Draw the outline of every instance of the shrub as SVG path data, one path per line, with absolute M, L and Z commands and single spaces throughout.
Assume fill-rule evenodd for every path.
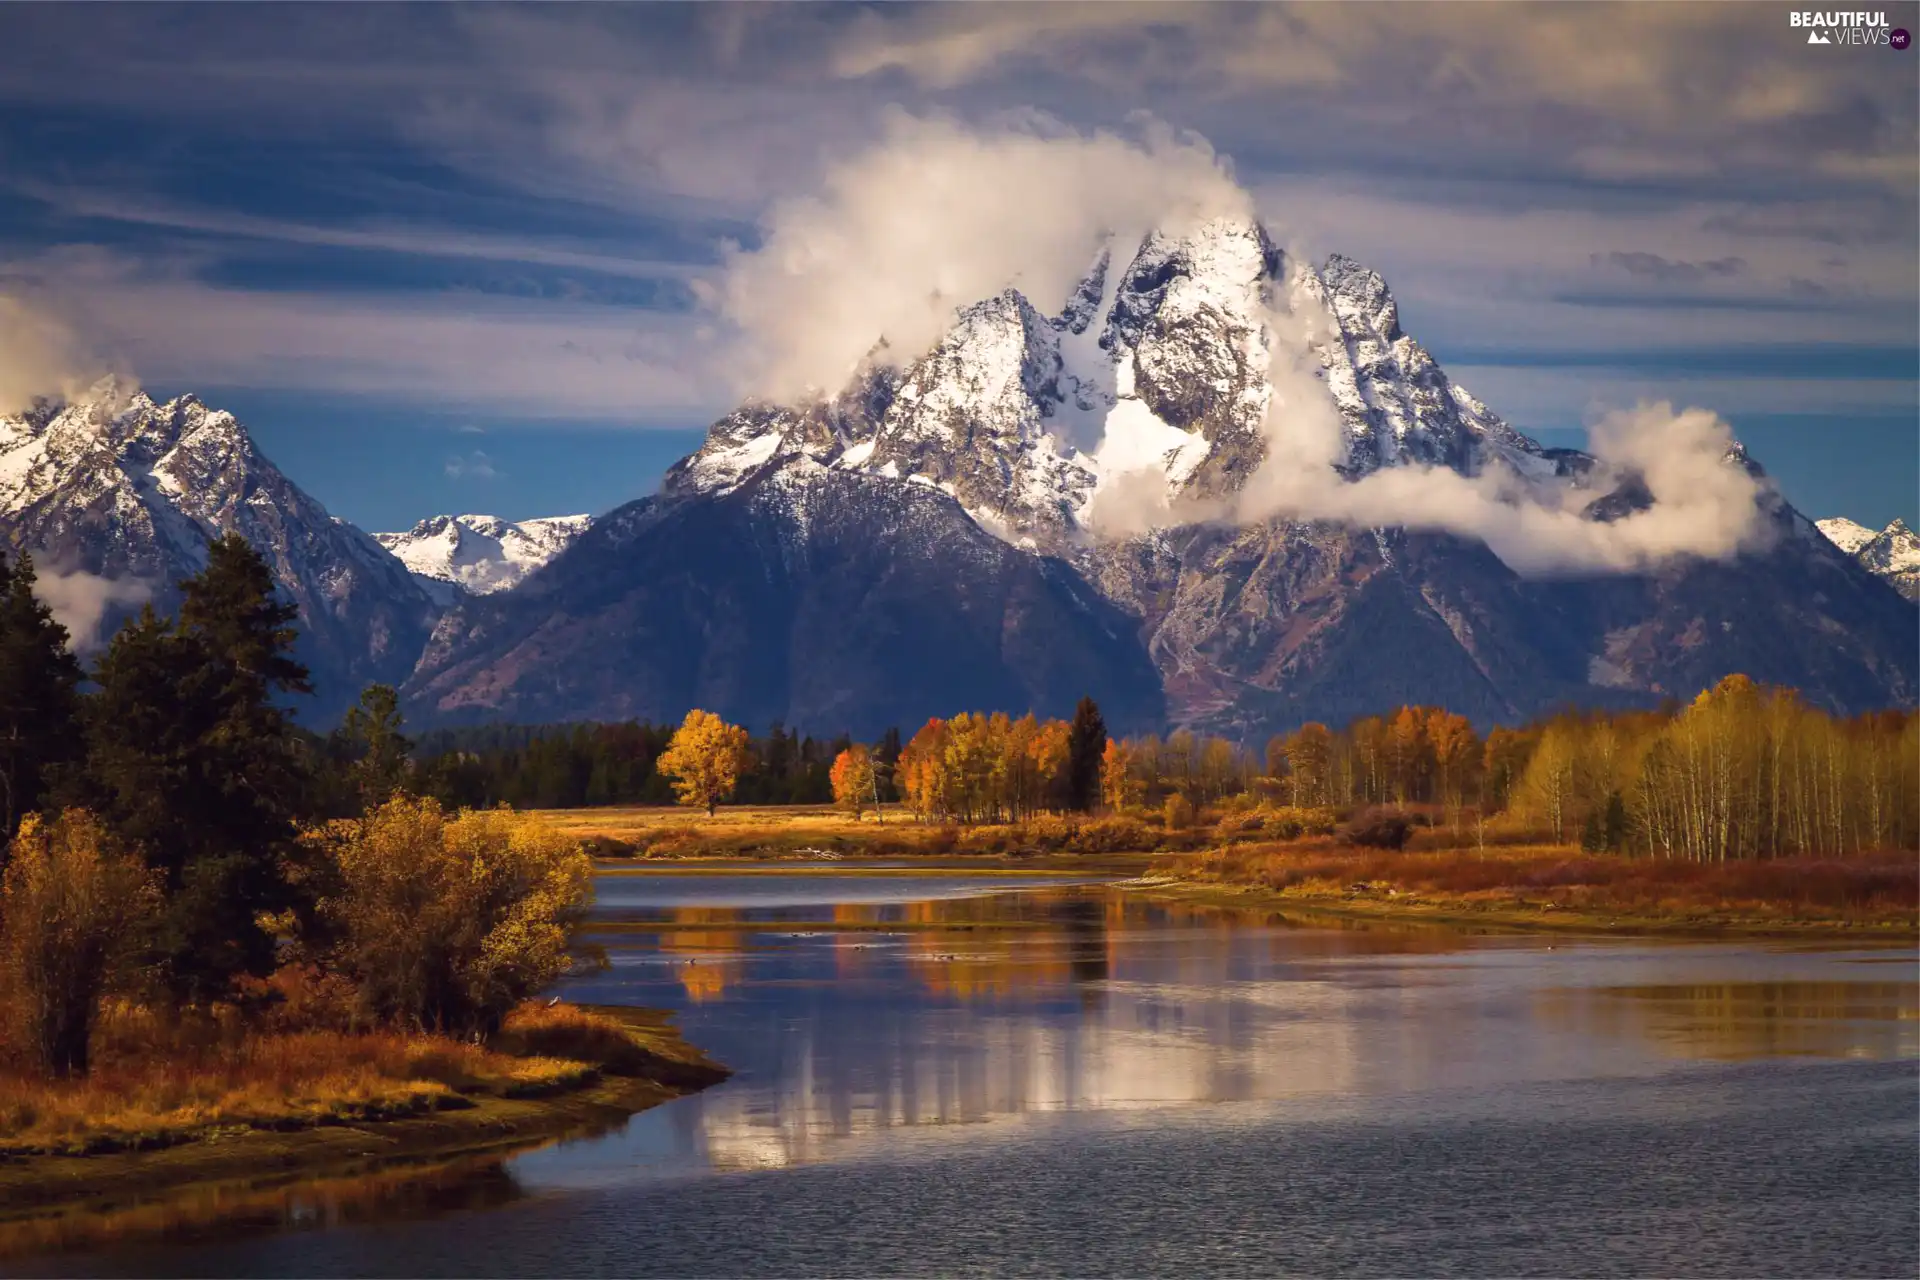
M 1338 822 L 1333 810 L 1326 808 L 1282 806 L 1266 811 L 1265 831 L 1281 839 L 1296 839 L 1306 836 L 1324 836 L 1334 834 L 1338 827 Z
M 1145 824 L 1133 818 L 1121 817 L 1109 817 L 1080 824 L 1072 845 L 1078 853 L 1099 854 L 1142 851 L 1152 848 L 1156 842 L 1154 836 Z
M 569 969 L 568 930 L 592 902 L 591 863 L 578 844 L 531 817 L 505 810 L 463 811 L 449 818 L 434 800 L 402 797 L 316 838 L 325 842 L 338 868 L 339 891 L 321 902 L 323 915 L 338 931 L 333 968 L 352 976 L 362 1013 L 377 1020 L 442 1032 L 491 1034 L 511 1007 Z
M 640 855 L 640 848 L 634 842 L 603 834 L 594 834 L 582 838 L 582 848 L 592 859 L 630 859 Z
M 1193 824 L 1195 817 L 1195 811 L 1192 803 L 1184 794 L 1176 793 L 1167 798 L 1163 812 L 1163 819 L 1166 829 L 1170 831 L 1185 830 Z
M 1396 809 L 1380 807 L 1362 811 L 1354 816 L 1340 834 L 1343 842 L 1364 847 L 1399 850 L 1405 846 L 1411 833 L 1412 825 L 1407 816 Z
M 1041 814 L 1028 819 L 1021 830 L 1027 847 L 1037 850 L 1051 852 L 1073 847 L 1081 828 L 1081 823 L 1073 817 L 1050 814 Z
M 135 954 L 141 929 L 157 908 L 157 893 L 144 866 L 86 811 L 70 810 L 49 823 L 37 816 L 27 816 L 14 839 L 0 892 L 0 973 L 14 1035 L 39 1068 L 59 1078 L 87 1074 L 94 1021 L 109 983 Z

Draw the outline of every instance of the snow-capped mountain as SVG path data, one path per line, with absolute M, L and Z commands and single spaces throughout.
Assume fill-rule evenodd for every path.
M 1031 299 L 1012 289 L 963 309 L 933 349 L 895 368 L 879 358 L 836 397 L 800 404 L 749 403 L 714 424 L 703 447 L 670 471 L 660 493 L 609 514 L 568 555 L 519 591 L 466 603 L 443 620 L 409 690 L 419 714 L 559 718 L 610 711 L 672 719 L 696 703 L 743 720 L 871 731 L 967 705 L 1054 708 L 1088 691 L 1136 724 L 1156 714 L 1250 738 L 1309 717 L 1340 720 L 1406 701 L 1440 702 L 1485 721 L 1527 715 L 1563 701 L 1641 703 L 1694 692 L 1731 670 L 1804 689 L 1816 701 L 1850 708 L 1914 700 L 1916 610 L 1883 591 L 1774 494 L 1765 500 L 1775 545 L 1726 562 L 1676 561 L 1649 573 L 1553 583 L 1521 579 L 1480 543 L 1448 536 L 1273 520 L 1240 526 L 1177 518 L 1239 491 L 1265 458 L 1263 424 L 1281 364 L 1324 385 L 1339 417 L 1347 476 L 1416 462 L 1473 474 L 1498 462 L 1536 485 L 1594 486 L 1588 515 L 1607 520 L 1645 501 L 1635 477 L 1607 477 L 1586 454 L 1540 447 L 1459 386 L 1400 325 L 1397 303 L 1379 275 L 1342 256 L 1314 268 L 1286 261 L 1259 226 L 1218 221 L 1182 238 L 1151 234 L 1130 255 L 1104 255 L 1068 299 Z M 1160 513 L 1153 532 L 1114 537 L 1115 518 L 1141 507 Z M 1299 333 L 1276 329 L 1275 314 L 1300 317 Z M 1759 470 L 1736 448 L 1727 463 Z
M 1306 337 L 1304 345 L 1344 422 L 1349 476 L 1400 463 L 1442 465 L 1473 473 L 1495 459 L 1525 474 L 1552 477 L 1581 455 L 1543 449 L 1448 379 L 1427 351 L 1400 330 L 1397 305 L 1379 275 L 1342 256 L 1288 278 L 1281 257 L 1261 227 L 1221 220 L 1179 240 L 1150 235 L 1123 272 L 1103 256 L 1059 314 L 1047 317 L 1016 289 L 965 308 L 935 348 L 901 370 L 876 368 L 834 400 L 803 406 L 750 404 L 714 425 L 705 446 L 669 473 L 668 493 L 719 493 L 803 458 L 820 466 L 931 486 L 956 498 L 974 519 L 1025 547 L 1064 551 L 1101 526 L 1101 496 L 1149 484 L 1165 498 L 1202 498 L 1236 491 L 1264 456 L 1263 422 L 1270 398 L 1268 318 L 1276 290 L 1287 290 L 1293 311 L 1308 304 L 1334 327 Z
M 583 514 L 509 522 L 490 514 L 437 515 L 421 521 L 406 532 L 374 533 L 373 538 L 401 561 L 435 599 L 450 604 L 463 593 L 487 594 L 512 588 L 575 542 L 593 524 L 592 516 Z
M 129 383 L 109 377 L 69 403 L 39 401 L 20 417 L 0 417 L 0 540 L 31 551 L 50 572 L 84 572 L 123 586 L 122 599 L 144 594 L 170 607 L 176 582 L 201 568 L 211 539 L 237 531 L 267 558 L 284 592 L 302 613 L 301 656 L 315 671 L 318 715 L 328 716 L 370 681 L 400 682 L 414 665 L 437 610 L 403 567 L 366 533 L 330 515 L 259 452 L 247 431 L 230 413 L 210 408 L 189 394 L 160 405 Z
M 1844 517 L 1835 517 L 1816 522 L 1820 531 L 1838 547 L 1909 600 L 1920 601 L 1920 538 L 1898 517 L 1878 532 Z

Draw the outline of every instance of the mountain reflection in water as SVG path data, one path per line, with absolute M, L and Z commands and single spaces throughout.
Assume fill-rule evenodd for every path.
M 853 866 L 797 877 L 620 876 L 589 926 L 611 967 L 568 985 L 571 1000 L 677 1008 L 686 1036 L 738 1072 L 726 1084 L 642 1114 L 615 1130 L 475 1167 L 413 1175 L 415 1201 L 388 1185 L 248 1205 L 184 1207 L 156 1228 L 156 1206 L 97 1222 L 92 1251 L 35 1259 L 34 1269 L 145 1270 L 153 1237 L 208 1239 L 293 1230 L 314 1245 L 355 1221 L 353 1259 L 273 1243 L 183 1246 L 164 1266 L 213 1273 L 585 1269 L 737 1274 L 861 1270 L 1104 1270 L 1093 1251 L 1131 1228 L 1038 1191 L 1018 1213 L 1061 1216 L 1025 1247 L 1009 1239 L 981 1254 L 944 1248 L 956 1225 L 893 1193 L 944 1170 L 1061 1161 L 1087 1179 L 1126 1176 L 1114 1154 L 1133 1141 L 1173 1144 L 1152 1192 L 1177 1222 L 1197 1212 L 1182 1187 L 1207 1180 L 1209 1202 L 1264 1204 L 1272 1172 L 1222 1173 L 1268 1165 L 1267 1145 L 1328 1141 L 1333 1163 L 1372 1161 L 1375 1142 L 1410 1143 L 1440 1125 L 1443 1147 L 1491 1141 L 1480 1159 L 1503 1186 L 1530 1185 L 1561 1141 L 1586 1144 L 1599 1203 L 1643 1185 L 1649 1160 L 1666 1170 L 1666 1197 L 1737 1191 L 1724 1171 L 1800 1160 L 1788 1127 L 1816 1119 L 1796 1098 L 1855 1110 L 1816 1120 L 1824 1139 L 1862 1143 L 1846 1167 L 1897 1206 L 1919 1189 L 1908 1152 L 1920 1130 L 1912 1064 L 1920 1054 L 1920 990 L 1909 953 L 1728 943 L 1471 936 L 1438 928 L 1337 927 L 1273 913 L 1154 901 L 1097 884 L 863 874 Z M 793 1177 L 831 1169 L 894 1207 L 867 1229 L 917 1243 L 909 1256 L 855 1251 L 843 1267 L 798 1250 L 784 1214 L 817 1213 L 807 1181 L 777 1183 L 754 1220 L 642 1254 L 626 1243 L 642 1206 L 659 1232 L 712 1199 L 751 1194 L 737 1178 Z M 1901 1269 L 1914 1252 L 1915 1225 L 1849 1186 L 1844 1194 L 1884 1238 L 1828 1216 L 1800 1255 L 1760 1245 L 1728 1268 Z M 543 1256 L 516 1212 L 461 1213 L 458 1240 L 430 1226 L 453 1207 L 488 1208 L 519 1200 L 592 1236 L 604 1212 L 629 1225 L 574 1268 Z M 1223 1240 L 1280 1268 L 1339 1269 L 1334 1253 L 1289 1256 L 1303 1238 L 1243 1213 Z M 1571 1244 L 1537 1223 L 1539 1253 L 1462 1250 L 1467 1270 L 1582 1271 Z M 1411 1214 L 1418 1197 L 1465 1193 L 1431 1168 L 1392 1182 L 1388 1202 Z M 26 1242 L 0 1237 L 0 1250 L 80 1248 L 79 1234 Z M 1635 1125 L 1673 1135 L 1687 1150 L 1638 1150 Z M 1886 1064 L 1894 1071 L 1825 1077 L 1818 1062 Z M 1684 1270 L 1673 1258 L 1648 1251 L 1621 1269 Z M 1387 1255 L 1377 1270 L 1426 1271 L 1419 1254 Z M 1722 1076 L 1731 1060 L 1767 1062 L 1764 1076 Z M 1338 1179 L 1300 1154 L 1295 1176 Z M 1698 1186 L 1675 1159 L 1711 1162 Z M 1502 1124 L 1537 1129 L 1501 1146 Z

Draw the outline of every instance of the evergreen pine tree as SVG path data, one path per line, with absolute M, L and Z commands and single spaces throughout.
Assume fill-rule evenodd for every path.
M 1618 852 L 1625 848 L 1628 834 L 1628 818 L 1625 804 L 1620 792 L 1616 790 L 1610 793 L 1605 807 L 1604 826 L 1604 847 L 1611 852 Z
M 401 732 L 403 725 L 396 689 L 384 684 L 373 684 L 364 689 L 356 705 L 348 711 L 341 729 L 353 759 L 350 771 L 356 795 L 363 812 L 376 808 L 406 788 L 412 742 Z
M 1083 697 L 1078 703 L 1069 731 L 1069 748 L 1066 775 L 1069 805 L 1075 810 L 1091 811 L 1098 799 L 1101 764 L 1108 736 L 1107 727 L 1099 709 L 1091 697 Z
M 98 664 L 87 722 L 89 799 L 121 837 L 136 843 L 159 878 L 164 894 L 156 945 L 171 992 L 184 1004 L 225 998 L 240 975 L 270 972 L 275 944 L 258 917 L 300 905 L 286 872 L 299 821 L 307 816 L 312 796 L 309 761 L 286 710 L 275 698 L 309 689 L 306 669 L 290 657 L 295 610 L 275 599 L 272 574 L 245 541 L 231 535 L 214 544 L 205 570 L 182 583 L 184 604 L 177 624 L 148 611 L 121 629 Z
M 0 552 L 0 861 L 23 816 L 45 805 L 54 770 L 78 757 L 81 747 L 76 690 L 81 674 L 78 662 L 67 649 L 68 633 L 52 616 L 51 610 L 34 596 L 35 570 L 30 556 L 22 552 L 11 569 Z

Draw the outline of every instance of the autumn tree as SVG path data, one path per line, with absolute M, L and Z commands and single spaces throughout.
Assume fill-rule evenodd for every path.
M 0 994 L 16 1041 L 30 1053 L 40 1068 L 59 1078 L 87 1074 L 93 1024 L 111 979 L 136 957 L 156 900 L 150 876 L 138 858 L 89 813 L 71 809 L 51 821 L 29 814 L 14 837 L 0 892 Z
M 1242 788 L 1240 753 L 1234 744 L 1223 738 L 1209 737 L 1201 744 L 1197 766 L 1201 791 L 1206 800 L 1215 800 Z
M 79 664 L 68 650 L 68 633 L 33 592 L 36 576 L 31 557 L 22 552 L 11 566 L 0 552 L 0 850 L 11 840 L 23 817 L 44 804 L 55 769 L 78 758 L 81 742 L 76 691 L 81 676 Z
M 1483 808 L 1499 811 L 1507 807 L 1512 789 L 1523 773 L 1538 739 L 1538 734 L 1530 730 L 1496 726 L 1490 731 L 1482 750 Z
M 1039 724 L 1028 745 L 1028 753 L 1032 761 L 1037 791 L 1036 807 L 1060 807 L 1066 797 L 1071 749 L 1071 729 L 1066 721 L 1050 719 Z
M 1169 735 L 1162 745 L 1162 773 L 1169 786 L 1192 799 L 1195 793 L 1198 768 L 1199 745 L 1195 735 L 1190 730 L 1180 729 Z
M 936 717 L 930 719 L 902 749 L 896 768 L 896 780 L 905 801 L 924 822 L 947 812 L 946 755 L 947 723 Z
M 1549 826 L 1556 842 L 1565 841 L 1577 823 L 1574 785 L 1578 752 L 1579 728 L 1565 717 L 1546 725 L 1528 760 L 1526 768 L 1514 786 L 1510 807 L 1521 814 L 1541 820 Z
M 659 772 L 671 779 L 682 804 L 704 808 L 711 817 L 719 801 L 731 794 L 746 763 L 748 738 L 745 729 L 725 723 L 720 717 L 697 708 L 690 711 L 655 765 Z
M 1378 717 L 1368 717 L 1356 721 L 1348 730 L 1348 736 L 1352 743 L 1357 766 L 1356 789 L 1367 802 L 1377 803 L 1385 799 L 1390 780 L 1387 722 Z
M 1313 807 L 1333 804 L 1333 736 L 1325 724 L 1309 721 L 1285 740 L 1283 750 L 1287 766 L 1292 803 L 1296 806 Z
M 1117 810 L 1141 803 L 1145 789 L 1144 784 L 1135 775 L 1136 758 L 1134 749 L 1126 743 L 1109 739 L 1102 758 L 1102 795 L 1107 807 Z
M 874 801 L 876 784 L 872 757 L 865 746 L 855 744 L 840 752 L 831 766 L 830 777 L 835 803 L 848 812 L 857 820 Z
M 1465 717 L 1437 708 L 1430 711 L 1426 727 L 1426 739 L 1430 750 L 1439 801 L 1456 815 L 1464 801 L 1465 793 L 1472 780 L 1474 766 L 1480 756 L 1481 746 L 1470 722 Z
M 1097 800 L 1102 756 L 1108 736 L 1105 721 L 1097 705 L 1091 697 L 1083 697 L 1077 705 L 1069 732 L 1067 772 L 1067 791 L 1069 807 L 1081 811 L 1090 811 Z
M 985 713 L 962 713 L 949 719 L 945 747 L 945 808 L 961 822 L 970 824 L 989 820 L 996 813 L 997 776 L 1003 765 L 1001 742 L 1006 726 Z
M 1426 735 L 1426 717 L 1420 708 L 1403 705 L 1389 721 L 1386 737 L 1387 769 L 1394 798 L 1401 803 L 1423 800 L 1431 748 Z
M 569 934 L 593 900 L 592 865 L 577 843 L 528 815 L 499 810 L 447 814 L 434 799 L 400 796 L 356 820 L 338 821 L 306 838 L 332 862 L 337 889 L 322 900 L 321 911 L 337 940 L 329 953 L 330 966 L 352 978 L 366 1018 L 441 1033 L 491 1035 L 511 1007 L 550 984 L 570 968 Z

